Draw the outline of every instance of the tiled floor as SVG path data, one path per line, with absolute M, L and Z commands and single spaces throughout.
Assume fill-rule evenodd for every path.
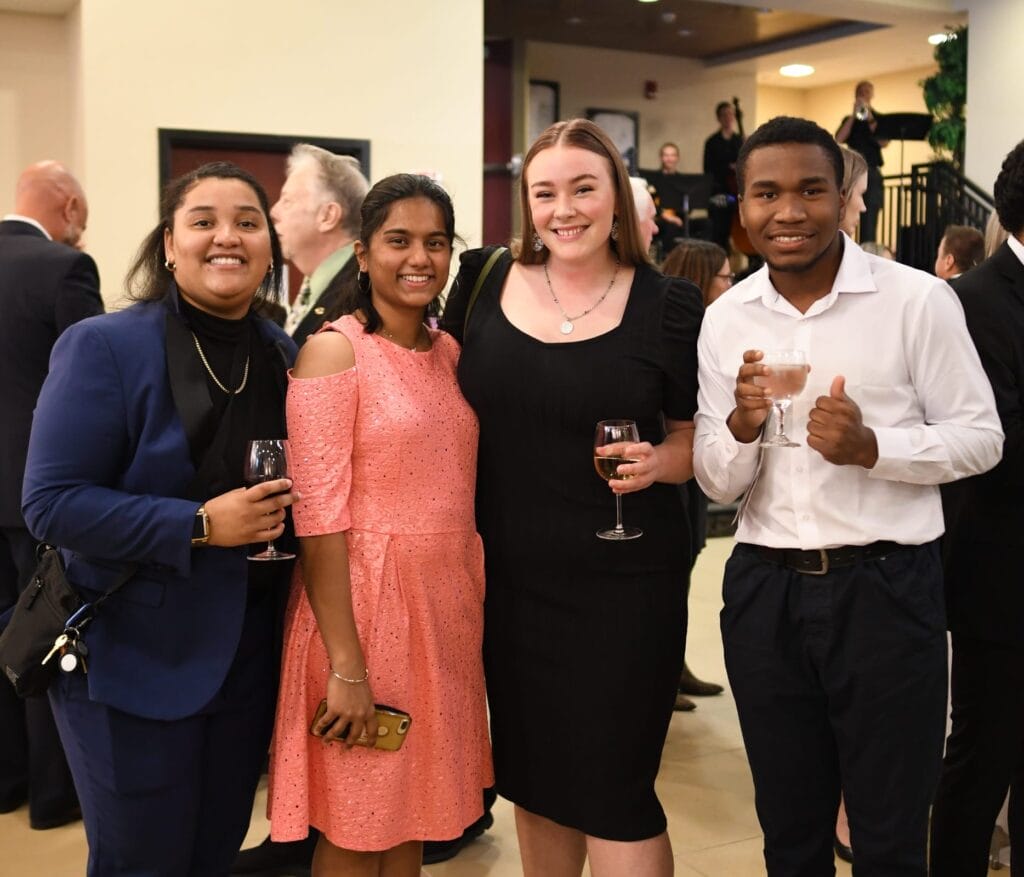
M 674 715 L 664 754 L 658 789 L 669 818 L 669 830 L 675 852 L 676 874 L 682 877 L 751 877 L 764 874 L 760 833 L 753 807 L 752 787 L 732 699 L 727 691 L 723 696 L 700 700 L 696 712 Z M 12 877 L 75 877 L 84 873 L 86 848 L 80 824 L 45 832 L 30 831 L 26 809 L 0 817 L 0 874 Z M 689 665 L 699 677 L 724 682 L 725 676 L 718 627 L 721 573 L 732 543 L 730 539 L 714 539 L 700 557 L 690 595 Z M 494 811 L 496 826 L 452 861 L 426 869 L 431 877 L 509 877 L 520 874 L 511 806 L 500 800 Z M 266 835 L 267 824 L 263 814 L 265 792 L 260 790 L 247 843 L 256 843 Z M 848 865 L 837 861 L 837 874 L 850 875 Z

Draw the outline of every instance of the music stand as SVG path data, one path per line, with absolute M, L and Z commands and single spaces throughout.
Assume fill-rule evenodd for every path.
M 883 114 L 878 117 L 878 123 L 873 135 L 877 140 L 899 140 L 901 144 L 900 173 L 903 174 L 904 160 L 904 140 L 922 141 L 927 139 L 933 120 L 931 114 L 903 112 Z

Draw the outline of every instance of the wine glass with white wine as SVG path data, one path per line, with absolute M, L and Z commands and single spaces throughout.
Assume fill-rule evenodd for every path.
M 761 363 L 769 368 L 769 374 L 755 376 L 753 381 L 755 385 L 764 387 L 776 413 L 776 428 L 774 434 L 762 440 L 760 447 L 799 447 L 800 443 L 792 441 L 784 432 L 784 416 L 793 399 L 803 391 L 806 383 L 808 370 L 805 352 L 798 350 L 778 350 L 765 352 Z
M 613 453 L 598 454 L 598 449 L 617 444 L 635 444 L 639 442 L 639 435 L 635 420 L 605 420 L 598 423 L 596 427 L 594 445 L 594 463 L 598 474 L 607 481 L 630 479 L 630 475 L 619 474 L 618 465 L 638 462 L 638 460 Z M 597 531 L 596 535 L 602 539 L 620 541 L 635 539 L 642 535 L 642 529 L 635 527 L 625 527 L 622 522 L 621 495 L 616 492 L 616 523 L 614 527 Z

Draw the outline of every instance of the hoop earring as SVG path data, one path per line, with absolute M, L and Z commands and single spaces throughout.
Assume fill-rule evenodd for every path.
M 545 246 L 542 240 L 536 230 L 533 234 L 532 243 L 532 250 L 535 252 L 541 252 Z
M 617 241 L 619 237 L 619 225 L 617 220 L 614 220 L 611 226 L 610 237 L 612 241 Z
M 172 261 L 165 259 L 164 264 L 165 269 L 173 273 L 176 269 L 176 263 Z

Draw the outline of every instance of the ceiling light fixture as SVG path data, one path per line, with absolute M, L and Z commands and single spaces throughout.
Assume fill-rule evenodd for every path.
M 692 30 L 687 28 L 681 28 L 677 30 L 677 35 L 681 37 L 688 37 L 692 35 Z
M 784 76 L 794 78 L 806 77 L 812 75 L 815 71 L 815 67 L 805 64 L 791 64 L 783 66 L 779 69 L 779 73 Z
M 948 32 L 943 32 L 941 33 L 935 33 L 930 35 L 927 39 L 929 44 L 936 46 L 946 42 L 951 36 Z
M 574 26 L 582 23 L 583 19 L 578 16 L 572 16 L 566 19 L 566 24 Z
M 645 3 L 659 2 L 657 1 L 659 0 L 638 0 L 638 2 Z

